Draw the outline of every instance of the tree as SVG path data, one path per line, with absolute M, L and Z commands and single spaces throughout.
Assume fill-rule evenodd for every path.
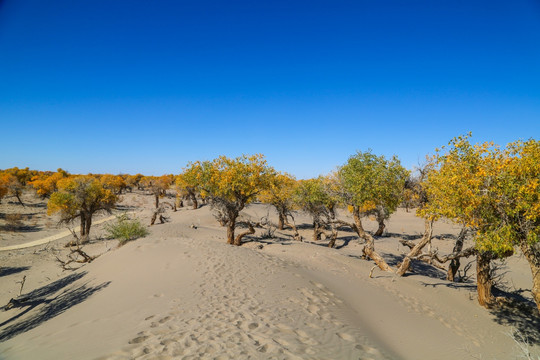
M 57 184 L 59 190 L 52 194 L 47 204 L 48 210 L 48 216 L 58 212 L 61 217 L 60 222 L 67 223 L 71 222 L 78 218 L 80 219 L 80 238 L 83 243 L 88 241 L 93 216 L 96 212 L 103 211 L 110 212 L 114 207 L 118 199 L 116 195 L 111 191 L 103 187 L 99 180 L 91 176 L 72 176 L 59 180 Z
M 428 175 L 426 191 L 430 200 L 423 212 L 435 216 L 443 216 L 468 227 L 472 231 L 477 257 L 477 287 L 479 304 L 487 307 L 491 306 L 494 300 L 491 292 L 490 263 L 493 259 L 511 256 L 516 246 L 520 248 L 529 262 L 533 277 L 532 294 L 540 309 L 540 250 L 539 246 L 540 222 L 540 144 L 537 140 L 521 141 L 509 144 L 504 150 L 489 143 L 470 145 L 467 135 L 452 140 L 447 149 L 438 150 L 433 160 L 436 165 Z
M 118 175 L 105 174 L 100 177 L 100 181 L 102 184 L 104 188 L 111 190 L 114 194 L 118 195 L 122 193 L 122 192 L 127 186 L 127 185 L 123 177 Z
M 488 208 L 487 197 L 482 195 L 488 190 L 485 175 L 494 173 L 493 162 L 487 159 L 494 154 L 491 150 L 492 145 L 487 143 L 477 146 L 471 145 L 468 140 L 468 136 L 455 138 L 451 141 L 448 148 L 437 149 L 431 160 L 432 166 L 427 176 L 424 187 L 429 200 L 419 214 L 434 219 L 444 217 L 470 228 L 478 235 L 477 231 L 481 225 L 479 220 L 489 215 L 485 212 Z M 491 260 L 496 258 L 498 253 L 500 258 L 510 255 L 513 251 L 512 246 L 503 246 L 498 248 L 484 249 L 477 251 L 477 283 L 478 301 L 483 306 L 490 306 L 494 300 L 491 294 L 492 281 L 489 276 Z
M 5 173 L 1 173 L 0 171 L 0 203 L 2 199 L 2 198 L 6 196 L 8 193 L 9 189 L 8 184 L 9 186 L 9 179 L 10 175 Z
M 140 183 L 142 187 L 149 191 L 155 198 L 155 209 L 159 208 L 159 199 L 166 195 L 166 190 L 170 188 L 172 181 L 171 177 L 167 176 L 168 175 L 164 175 L 159 177 L 150 176 L 146 176 L 142 178 Z
M 184 169 L 183 173 L 177 176 L 176 181 L 176 185 L 178 196 L 181 198 L 185 198 L 191 200 L 193 209 L 198 209 L 197 193 L 199 192 L 199 183 L 198 183 L 196 167 L 189 167 Z
M 496 167 L 497 173 L 492 180 L 490 197 L 495 205 L 491 208 L 498 222 L 482 227 L 480 231 L 479 245 L 480 249 L 490 249 L 492 242 L 496 244 L 500 241 L 510 242 L 511 244 L 520 248 L 530 265 L 533 281 L 532 294 L 540 311 L 540 141 L 531 139 L 525 142 L 519 141 L 509 144 L 504 151 L 501 157 L 497 157 L 498 162 Z
M 295 226 L 288 222 L 288 217 L 292 217 L 291 211 L 294 206 L 293 197 L 298 184 L 294 177 L 285 173 L 276 173 L 271 179 L 270 183 L 268 188 L 261 192 L 258 198 L 261 201 L 270 204 L 275 207 L 278 214 L 278 224 L 277 228 L 280 230 L 284 230 L 285 224 L 291 227 Z
M 140 174 L 135 174 L 137 175 L 125 175 L 124 178 L 126 185 L 127 189 L 131 192 L 135 187 L 139 190 L 141 190 L 140 182 L 144 175 Z
M 53 193 L 57 190 L 57 183 L 60 179 L 70 176 L 67 172 L 60 168 L 55 173 L 45 172 L 40 174 L 33 177 L 29 184 L 33 186 L 37 194 L 42 198 L 48 198 Z
M 338 234 L 331 221 L 335 219 L 335 214 L 334 210 L 338 200 L 329 190 L 329 178 L 321 176 L 320 177 L 306 180 L 300 180 L 297 185 L 294 197 L 297 205 L 312 217 L 314 230 L 313 235 L 313 241 L 319 240 L 326 226 L 332 226 L 333 232 L 331 239 L 330 247 L 333 247 Z
M 4 183 L 7 184 L 8 194 L 16 197 L 20 204 L 24 206 L 24 204 L 22 201 L 21 196 L 26 186 L 29 182 L 33 176 L 37 175 L 37 171 L 31 170 L 27 167 L 23 169 L 19 169 L 18 167 L 14 167 L 3 171 L 6 176 L 3 180 Z
M 187 170 L 195 173 L 203 197 L 209 198 L 211 204 L 224 218 L 227 228 L 227 243 L 241 246 L 243 236 L 255 231 L 249 224 L 249 230 L 235 237 L 235 232 L 238 215 L 247 204 L 251 203 L 262 190 L 267 189 L 274 171 L 267 163 L 263 155 L 258 154 L 250 156 L 245 155 L 232 159 L 222 156 L 210 161 L 192 163 L 188 164 Z
M 24 189 L 24 186 L 14 174 L 7 172 L 2 175 L 2 183 L 8 195 L 15 196 L 21 205 L 24 207 L 24 204 L 21 198 L 22 193 Z
M 380 255 L 375 252 L 373 237 L 365 231 L 362 225 L 361 217 L 375 213 L 380 226 L 375 235 L 381 235 L 385 226 L 384 222 L 396 209 L 401 200 L 404 185 L 409 173 L 402 167 L 398 158 L 394 156 L 390 161 L 383 156 L 377 156 L 369 152 L 359 152 L 349 158 L 346 164 L 340 167 L 337 174 L 342 187 L 341 196 L 343 202 L 348 205 L 353 215 L 354 223 L 353 228 L 361 238 L 365 240 L 364 254 L 375 261 L 382 270 L 391 271 L 388 265 Z

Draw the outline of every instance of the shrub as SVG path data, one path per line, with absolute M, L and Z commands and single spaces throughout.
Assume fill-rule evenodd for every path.
M 128 242 L 144 236 L 148 235 L 148 231 L 146 227 L 137 219 L 130 220 L 127 215 L 123 214 L 117 218 L 116 222 L 105 225 L 105 229 L 109 238 L 119 239 L 119 245 L 121 246 Z
M 6 214 L 5 218 L 6 220 L 6 228 L 9 230 L 14 231 L 23 227 L 24 226 L 23 219 L 23 215 L 18 213 L 15 213 L 11 214 Z

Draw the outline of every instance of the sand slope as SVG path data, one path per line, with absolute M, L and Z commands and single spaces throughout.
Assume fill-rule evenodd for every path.
M 343 234 L 338 244 L 342 249 L 330 249 L 316 244 L 293 242 L 286 232 L 276 233 L 279 237 L 245 245 L 239 248 L 225 245 L 225 231 L 213 220 L 208 206 L 197 210 L 184 209 L 170 214 L 172 222 L 152 227 L 150 236 L 109 252 L 81 269 L 31 293 L 32 305 L 0 312 L 0 357 L 8 359 L 200 359 L 461 359 L 472 358 L 509 359 L 518 355 L 514 342 L 506 333 L 511 329 L 498 323 L 510 322 L 524 330 L 532 331 L 538 323 L 538 318 L 515 317 L 491 312 L 477 306 L 473 284 L 450 284 L 438 278 L 436 272 L 416 264 L 416 274 L 401 278 L 376 270 L 372 279 L 368 277 L 373 262 L 359 259 L 361 245 Z M 401 212 L 393 218 L 388 230 L 391 234 L 402 232 L 419 233 L 423 224 L 412 215 Z M 378 240 L 377 246 L 389 260 L 399 252 L 396 238 L 389 237 Z M 245 216 L 258 218 L 269 211 L 264 205 L 253 205 Z M 527 267 L 517 259 L 518 276 L 511 278 L 526 285 Z M 457 231 L 452 226 L 442 224 L 438 230 L 441 234 Z

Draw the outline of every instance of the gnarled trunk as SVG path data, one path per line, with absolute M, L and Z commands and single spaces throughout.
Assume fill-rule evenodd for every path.
M 331 226 L 331 233 L 330 240 L 328 246 L 329 248 L 333 248 L 335 245 L 338 236 L 338 232 L 337 227 L 332 221 Z
M 383 258 L 375 251 L 374 242 L 374 238 L 364 230 L 361 221 L 361 217 L 358 209 L 355 207 L 353 214 L 355 229 L 359 237 L 365 240 L 365 244 L 363 250 L 363 254 L 367 257 L 373 260 L 380 269 L 389 272 L 393 271 Z
M 80 234 L 81 238 L 86 235 L 86 219 L 85 214 L 81 213 L 80 216 Z
M 460 261 L 459 257 L 451 260 L 448 268 L 447 275 L 447 280 L 454 282 L 455 280 L 455 276 L 460 266 Z M 467 228 L 463 227 L 460 232 L 457 239 L 454 247 L 452 253 L 458 253 L 462 251 L 465 237 L 467 232 Z
M 155 194 L 155 208 L 158 208 L 159 206 L 159 194 Z
M 376 236 L 380 236 L 382 235 L 385 228 L 384 220 L 379 220 L 378 223 L 379 226 L 377 230 L 374 234 Z
M 194 210 L 197 209 L 198 209 L 198 202 L 195 194 L 194 193 L 190 193 L 191 201 L 192 201 L 192 205 Z
M 433 230 L 433 221 L 426 219 L 425 222 L 425 231 L 423 237 L 420 242 L 415 245 L 406 256 L 396 272 L 399 276 L 403 276 L 410 267 L 411 258 L 419 255 L 423 248 L 431 241 Z
M 84 244 L 89 242 L 89 234 L 92 221 L 92 217 L 91 214 L 88 214 L 84 212 L 83 211 L 80 215 L 80 240 L 81 244 Z
M 321 240 L 321 235 L 324 231 L 323 227 L 317 219 L 313 224 L 314 228 L 313 237 L 313 241 L 316 241 Z
M 20 193 L 18 192 L 16 192 L 15 195 L 20 204 L 24 207 L 25 207 L 25 205 L 21 199 L 20 197 Z
M 522 243 L 521 248 L 530 266 L 532 275 L 533 285 L 531 290 L 535 303 L 540 311 L 540 244 L 532 244 Z
M 285 221 L 285 216 L 282 211 L 279 211 L 278 209 L 278 224 L 277 228 L 280 230 L 282 230 L 284 229 Z
M 293 237 L 296 241 L 303 241 L 303 239 L 298 232 L 297 228 L 294 223 L 294 217 L 292 223 L 288 222 L 288 220 L 286 216 L 285 219 L 285 225 L 286 225 L 292 228 L 294 234 Z
M 493 303 L 494 298 L 491 292 L 492 288 L 492 280 L 490 274 L 490 263 L 493 258 L 491 254 L 483 252 L 481 254 L 480 251 L 477 255 L 477 287 L 478 301 L 480 305 L 489 308 Z
M 248 222 L 248 230 L 237 235 L 234 242 L 234 245 L 239 246 L 243 245 L 242 244 L 242 238 L 247 235 L 256 233 L 255 232 L 255 230 L 251 222 Z
M 227 244 L 234 244 L 234 236 L 236 220 L 236 216 L 235 218 L 229 218 L 227 224 Z

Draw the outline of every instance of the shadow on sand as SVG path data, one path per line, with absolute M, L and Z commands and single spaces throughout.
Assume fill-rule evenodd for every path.
M 23 266 L 19 267 L 1 267 L 0 270 L 0 277 L 6 276 L 18 273 L 23 272 L 30 269 L 30 267 L 28 266 Z
M 96 286 L 88 286 L 85 284 L 75 287 L 68 288 L 68 286 L 85 276 L 87 272 L 83 272 L 69 275 L 50 284 L 46 285 L 16 299 L 10 300 L 11 308 L 8 310 L 4 306 L 4 310 L 13 312 L 19 310 L 19 312 L 0 324 L 0 342 L 8 340 L 18 335 L 26 332 L 59 315 L 74 306 L 84 301 L 96 292 L 108 286 L 111 282 L 106 282 Z M 29 314 L 33 309 L 37 310 L 33 314 Z M 63 289 L 65 290 L 59 294 L 56 294 Z M 23 319 L 26 314 L 30 315 Z
M 517 339 L 532 345 L 540 345 L 540 313 L 534 302 L 522 295 L 522 291 L 516 291 L 508 292 L 494 288 L 493 295 L 505 299 L 504 303 L 489 310 L 494 317 L 494 321 L 499 324 L 511 327 L 513 331 Z

